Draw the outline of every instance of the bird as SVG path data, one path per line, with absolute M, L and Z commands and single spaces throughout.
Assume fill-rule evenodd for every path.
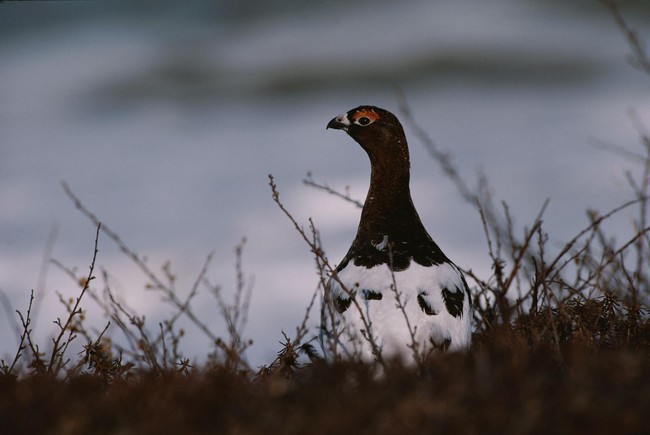
M 437 350 L 452 351 L 466 351 L 471 345 L 472 297 L 463 273 L 443 252 L 426 230 L 413 203 L 410 191 L 410 162 L 408 145 L 403 127 L 395 115 L 385 109 L 364 104 L 332 119 L 326 129 L 344 130 L 368 155 L 371 166 L 370 185 L 362 210 L 356 235 L 347 253 L 331 273 L 325 284 L 325 295 L 321 310 L 321 345 L 326 356 L 359 357 L 363 360 L 379 361 L 388 357 L 398 357 L 417 362 Z

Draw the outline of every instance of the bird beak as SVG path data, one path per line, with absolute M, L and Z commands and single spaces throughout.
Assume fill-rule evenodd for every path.
M 350 124 L 349 120 L 347 116 L 347 113 L 340 115 L 331 120 L 327 125 L 326 129 L 332 128 L 333 129 L 339 129 L 347 131 Z

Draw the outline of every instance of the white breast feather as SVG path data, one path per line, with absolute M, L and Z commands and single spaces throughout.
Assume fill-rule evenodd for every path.
M 470 313 L 469 299 L 462 281 L 460 272 L 455 265 L 447 263 L 438 266 L 424 267 L 413 262 L 408 269 L 394 273 L 395 282 L 411 326 L 415 331 L 415 341 L 420 345 L 420 353 L 425 353 L 431 346 L 431 340 L 439 346 L 450 340 L 449 350 L 460 350 L 468 348 L 471 342 Z M 356 266 L 351 263 L 338 273 L 338 279 L 349 290 L 356 292 L 356 300 L 370 323 L 372 334 L 384 357 L 399 355 L 412 359 L 412 351 L 408 347 L 411 340 L 404 313 L 397 308 L 396 293 L 391 287 L 393 281 L 389 268 L 383 264 L 368 268 Z M 365 329 L 358 307 L 353 303 L 342 314 L 336 313 L 343 330 L 341 345 L 350 347 L 368 361 L 373 359 L 370 343 L 362 336 L 360 331 Z M 464 293 L 462 314 L 458 317 L 452 316 L 446 308 L 442 295 L 443 287 L 454 293 L 457 288 Z M 332 300 L 338 297 L 348 298 L 347 294 L 334 278 L 330 278 L 327 285 Z M 426 291 L 425 299 L 436 314 L 432 315 L 426 314 L 417 302 L 417 295 Z M 366 300 L 361 293 L 365 289 L 382 294 L 382 300 Z

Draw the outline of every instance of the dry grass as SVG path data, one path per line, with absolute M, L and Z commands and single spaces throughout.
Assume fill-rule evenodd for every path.
M 106 384 L 100 377 L 89 375 L 76 376 L 66 381 L 55 377 L 35 375 L 19 380 L 9 377 L 0 377 L 0 405 L 4 430 L 10 433 L 247 433 L 460 433 L 642 433 L 646 426 L 647 398 L 650 391 L 650 360 L 647 353 L 629 348 L 601 349 L 570 345 L 565 349 L 563 362 L 558 361 L 550 346 L 530 346 L 516 329 L 506 328 L 495 334 L 479 337 L 469 354 L 443 354 L 429 362 L 424 373 L 419 375 L 398 365 L 388 364 L 384 377 L 378 380 L 367 365 L 358 363 L 316 364 L 291 375 L 275 373 L 253 383 L 249 377 L 218 367 L 193 371 L 186 375 L 175 373 L 146 373 Z
M 633 199 L 608 212 L 588 211 L 584 229 L 559 249 L 551 247 L 542 220 L 546 203 L 530 226 L 517 228 L 506 204 L 495 204 L 484 179 L 475 190 L 464 181 L 446 153 L 442 152 L 419 126 L 403 98 L 400 114 L 461 194 L 476 210 L 484 229 L 494 273 L 485 278 L 466 270 L 475 299 L 473 348 L 467 353 L 438 353 L 417 359 L 417 367 L 406 367 L 375 352 L 376 365 L 337 357 L 329 364 L 319 359 L 312 325 L 321 292 L 316 292 L 293 336 L 286 336 L 276 359 L 260 369 L 251 368 L 245 354 L 251 343 L 244 335 L 252 289 L 241 267 L 244 242 L 235 250 L 237 284 L 230 301 L 206 276 L 212 259 L 209 255 L 190 289 L 184 294 L 176 288 L 176 278 L 169 263 L 156 272 L 117 235 L 88 210 L 67 186 L 63 186 L 76 207 L 97 226 L 88 273 L 81 274 L 55 261 L 80 286 L 76 298 L 58 297 L 66 315 L 56 320 L 51 343 L 39 344 L 33 338 L 34 293 L 23 310 L 16 310 L 19 345 L 0 366 L 0 420 L 4 433 L 337 433 L 640 433 L 646 431 L 647 402 L 650 395 L 650 226 L 648 219 L 650 180 L 650 137 L 635 117 L 642 151 L 624 151 L 643 167 L 639 178 L 628 177 Z M 174 314 L 153 328 L 143 317 L 114 296 L 108 274 L 95 268 L 100 233 L 105 234 L 148 277 L 148 289 L 158 293 Z M 282 204 L 278 187 L 271 178 L 272 196 L 312 252 L 322 283 L 333 270 L 320 244 L 319 232 L 310 221 L 306 231 Z M 195 330 L 213 343 L 202 366 L 194 368 L 179 346 L 186 334 L 178 319 L 188 320 Z M 192 303 L 201 291 L 213 294 L 228 328 L 222 337 L 198 317 Z M 628 27 L 615 2 L 605 1 L 629 43 L 637 66 L 648 73 L 646 54 L 637 34 Z M 607 233 L 603 224 L 619 213 L 636 209 L 631 238 L 619 241 Z M 97 304 L 105 314 L 107 324 L 98 330 L 88 326 L 85 305 Z M 310 174 L 304 183 L 358 204 L 348 195 L 317 182 Z

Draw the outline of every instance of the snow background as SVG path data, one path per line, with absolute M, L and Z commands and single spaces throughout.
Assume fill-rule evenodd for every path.
M 284 203 L 301 223 L 313 217 L 331 261 L 343 257 L 356 231 L 359 209 L 301 183 L 306 173 L 362 200 L 368 187 L 369 165 L 363 151 L 344 133 L 324 130 L 329 119 L 360 104 L 375 104 L 398 113 L 398 88 L 405 94 L 417 120 L 441 149 L 450 151 L 465 178 L 475 184 L 479 170 L 487 175 L 497 200 L 507 200 L 518 225 L 530 224 L 546 198 L 551 198 L 543 223 L 557 247 L 587 225 L 586 208 L 606 211 L 632 198 L 624 171 L 639 172 L 639 165 L 592 146 L 600 140 L 642 152 L 627 110 L 633 108 L 648 124 L 650 120 L 649 78 L 626 63 L 629 48 L 607 11 L 596 1 L 382 1 L 267 2 L 226 0 L 217 2 L 93 2 L 3 3 L 0 9 L 0 290 L 8 298 L 0 314 L 0 357 L 6 359 L 16 351 L 16 309 L 26 311 L 30 290 L 35 289 L 40 309 L 34 325 L 36 338 L 44 347 L 55 328 L 50 322 L 65 314 L 55 292 L 76 297 L 79 288 L 61 271 L 43 260 L 49 238 L 55 233 L 52 257 L 85 275 L 92 257 L 95 228 L 67 199 L 60 184 L 64 180 L 91 210 L 157 271 L 169 259 L 183 292 L 191 286 L 209 252 L 215 251 L 209 281 L 222 284 L 227 299 L 235 287 L 234 248 L 245 236 L 244 269 L 254 288 L 246 335 L 255 341 L 248 355 L 253 366 L 270 362 L 279 348 L 282 329 L 292 335 L 318 282 L 310 251 L 271 199 L 267 175 L 273 173 Z M 487 277 L 491 269 L 479 216 L 465 203 L 407 127 L 411 150 L 413 197 L 426 227 L 450 259 Z M 105 234 L 100 237 L 98 269 L 108 271 L 114 292 L 146 318 L 152 332 L 171 311 L 158 294 L 145 290 L 146 278 Z M 196 313 L 219 332 L 226 331 L 214 300 L 206 293 L 194 302 Z M 198 362 L 210 351 L 209 342 L 190 327 L 182 348 Z M 636 29 L 649 29 L 650 9 L 640 4 L 627 15 Z M 630 231 L 631 210 L 609 223 L 608 229 L 623 240 Z M 87 299 L 88 316 L 100 330 L 106 321 Z

